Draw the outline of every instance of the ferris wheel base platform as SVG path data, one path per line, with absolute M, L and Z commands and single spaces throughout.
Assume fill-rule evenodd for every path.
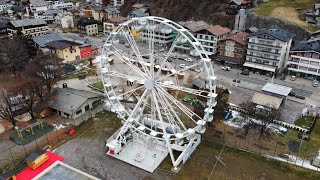
M 117 154 L 111 154 L 109 150 L 106 154 L 118 159 L 127 163 L 135 166 L 151 173 L 155 172 L 154 171 L 161 163 L 166 157 L 168 154 L 168 150 L 165 150 L 163 146 L 159 145 L 154 146 L 156 147 L 147 148 L 143 142 L 135 141 L 131 141 Z

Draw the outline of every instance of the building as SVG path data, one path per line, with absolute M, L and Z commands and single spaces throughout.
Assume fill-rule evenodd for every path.
M 219 25 L 214 25 L 216 26 L 210 26 L 205 29 L 201 29 L 195 32 L 194 33 L 194 34 L 197 39 L 202 45 L 204 49 L 205 52 L 210 56 L 214 55 L 217 53 L 218 45 L 218 41 L 226 37 L 226 35 L 231 31 L 227 28 L 223 27 Z M 194 56 L 198 56 L 194 50 L 190 50 L 190 55 Z
M 142 11 L 145 15 L 145 16 L 149 16 L 150 15 L 150 11 L 149 7 L 143 4 L 142 4 L 136 3 L 138 4 L 135 4 L 132 6 L 132 10 L 135 11 L 140 10 L 138 11 Z
M 93 5 L 88 5 L 83 8 L 83 12 L 84 16 L 88 17 L 92 17 L 96 20 L 98 21 L 102 21 L 104 17 L 104 9 L 102 7 Z
M 0 13 L 5 13 L 7 9 L 8 6 L 6 1 L 5 0 L 1 0 L 0 3 Z
M 46 44 L 47 48 L 51 49 L 51 53 L 55 54 L 57 57 L 63 59 L 63 63 L 66 63 L 72 61 L 81 59 L 80 58 L 80 46 L 81 44 L 71 41 L 63 40 L 56 40 L 58 41 L 53 41 Z
M 29 6 L 30 12 L 34 13 L 35 12 L 44 12 L 48 10 L 48 2 L 43 0 L 29 0 L 30 4 L 29 2 Z
M 7 23 L 1 22 L 0 23 L 0 39 L 5 38 L 9 37 L 8 36 L 8 27 L 9 27 Z
M 61 36 L 56 33 L 52 33 L 44 35 L 43 35 L 32 38 L 32 39 L 39 48 L 43 48 L 47 47 L 47 43 L 49 43 L 53 41 L 57 41 L 64 40 Z
M 48 27 L 46 22 L 42 19 L 21 19 L 23 20 L 18 20 L 10 21 L 9 23 L 8 34 L 10 37 L 18 33 L 19 30 L 23 35 L 28 35 L 32 37 L 35 37 L 41 35 L 47 34 L 48 30 Z
M 250 7 L 250 0 L 230 0 L 229 3 L 229 8 L 232 9 L 238 10 L 241 9 L 248 9 L 246 8 Z
M 247 17 L 247 14 L 245 9 L 240 9 L 235 18 L 235 21 L 234 30 L 240 31 L 244 31 L 245 30 L 245 26 Z
M 121 13 L 120 12 L 117 7 L 108 6 L 108 7 L 104 9 L 104 19 L 108 19 L 107 20 L 112 18 L 119 17 Z
M 103 29 L 104 34 L 109 34 L 120 24 L 126 21 L 128 19 L 122 16 L 117 16 L 119 17 L 114 17 L 107 20 L 105 20 L 107 21 L 103 23 L 103 25 L 104 31 Z
M 77 26 L 79 32 L 83 34 L 85 34 L 89 36 L 99 35 L 98 34 L 98 24 L 96 20 L 92 17 L 83 17 L 79 19 Z
M 167 47 L 172 43 L 174 39 L 173 40 L 174 35 L 173 30 L 169 27 L 163 24 L 157 24 L 154 31 L 154 43 L 157 45 Z M 147 27 L 143 27 L 140 31 L 140 37 L 142 42 L 147 43 L 149 42 L 149 36 Z
M 62 10 L 72 10 L 74 6 L 73 2 L 66 0 L 62 1 L 64 0 L 59 0 L 57 1 L 48 1 L 48 5 L 49 9 Z
M 262 29 L 253 33 L 248 36 L 248 40 L 249 39 L 247 48 L 246 61 L 243 65 L 248 68 L 253 69 L 259 70 L 262 74 L 264 73 L 275 74 L 278 72 L 282 72 L 286 64 L 286 62 L 289 57 L 289 53 L 292 41 L 294 34 L 283 29 L 278 28 L 276 29 Z
M 314 6 L 311 12 L 309 12 L 305 13 L 305 17 L 307 22 L 311 24 L 320 24 L 320 5 L 319 3 L 315 3 L 317 4 L 314 4 Z
M 226 64 L 237 65 L 242 65 L 245 59 L 247 44 L 246 37 L 250 34 L 243 32 L 239 32 L 241 33 L 231 33 L 225 38 L 219 41 L 218 44 L 219 50 L 218 48 L 219 53 L 217 57 L 216 56 L 216 60 L 223 62 Z
M 51 94 L 49 98 L 45 100 L 46 104 L 41 106 L 47 110 L 51 110 L 52 114 L 55 114 L 60 116 L 66 119 L 67 120 L 75 120 L 84 116 L 89 112 L 91 112 L 91 110 L 95 109 L 103 103 L 103 94 L 100 94 L 88 91 L 83 90 L 79 90 L 71 88 L 56 88 Z M 71 123 L 74 121 L 70 121 Z
M 68 12 L 69 13 L 58 13 L 56 17 L 56 21 L 58 25 L 59 24 L 63 29 L 68 28 L 74 28 L 74 22 L 72 13 Z
M 136 10 L 132 11 L 128 16 L 128 19 L 137 18 L 143 17 L 147 15 L 142 11 L 140 10 Z
M 46 22 L 51 24 L 52 23 L 55 21 L 55 18 L 58 12 L 56 11 L 58 10 L 48 10 L 44 12 L 35 12 L 33 13 L 34 17 L 35 18 L 39 18 L 45 20 Z
M 290 57 L 287 63 L 288 65 L 288 70 L 290 75 L 294 75 L 300 77 L 304 77 L 310 79 L 319 79 L 320 75 L 320 41 L 311 41 L 307 42 L 303 42 L 291 48 L 290 53 Z
M 115 6 L 115 7 L 124 5 L 124 0 L 110 0 L 110 4 L 113 6 Z
M 80 58 L 83 59 L 89 58 L 94 56 L 98 54 L 99 50 L 97 47 L 93 46 L 90 44 L 82 44 L 84 45 L 80 45 Z

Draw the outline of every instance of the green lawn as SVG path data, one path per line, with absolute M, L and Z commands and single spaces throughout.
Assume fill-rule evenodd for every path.
M 104 89 L 102 81 L 97 82 L 92 84 L 95 88 L 102 90 Z
M 298 119 L 294 122 L 295 125 L 305 128 L 310 127 L 313 120 L 313 117 L 311 116 L 306 116 L 302 117 Z
M 320 1 L 318 0 L 270 0 L 269 2 L 263 3 L 258 6 L 260 7 L 255 8 L 254 11 L 256 13 L 265 16 L 269 16 L 276 7 L 291 7 L 303 9 L 307 9 L 312 8 L 315 3 L 317 2 L 319 3 Z

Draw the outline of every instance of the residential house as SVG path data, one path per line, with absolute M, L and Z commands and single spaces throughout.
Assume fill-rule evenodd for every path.
M 232 9 L 237 9 L 235 10 L 244 9 L 248 9 L 246 8 L 250 7 L 250 0 L 230 0 L 229 3 L 229 8 Z
M 77 27 L 79 32 L 83 34 L 85 34 L 89 36 L 93 36 L 98 34 L 98 25 L 96 20 L 92 17 L 81 17 L 78 22 Z
M 96 20 L 98 21 L 102 21 L 104 17 L 104 11 L 103 7 L 92 5 L 88 5 L 83 8 L 83 12 L 84 16 L 88 17 L 92 17 Z
M 46 100 L 40 105 L 38 105 L 41 110 L 40 115 L 46 114 L 50 114 L 49 111 L 52 114 L 57 115 L 63 118 L 66 122 L 70 122 L 71 124 L 78 125 L 82 122 L 86 120 L 90 117 L 94 116 L 95 113 L 99 112 L 103 108 L 98 108 L 103 102 L 103 94 L 99 94 L 91 91 L 79 90 L 66 87 L 68 88 L 56 88 Z
M 46 48 L 48 43 L 55 41 L 65 40 L 62 37 L 56 33 L 51 33 L 49 34 L 43 35 L 32 38 L 33 42 L 34 41 L 38 48 Z
M 119 17 L 114 17 L 107 20 L 105 20 L 107 21 L 103 23 L 103 25 L 104 31 L 103 29 L 104 34 L 109 34 L 120 24 L 126 21 L 128 19 L 122 16 L 117 16 Z
M 80 57 L 81 59 L 88 58 L 92 57 L 98 54 L 99 49 L 96 47 L 90 44 L 82 44 L 84 45 L 80 45 Z
M 235 66 L 242 65 L 245 59 L 246 50 L 247 46 L 247 42 L 246 38 L 249 34 L 244 32 L 240 32 L 238 33 L 231 33 L 228 35 L 223 39 L 218 42 L 218 49 L 219 53 L 215 60 L 217 60 L 226 64 Z
M 58 13 L 57 17 L 56 15 L 56 20 L 57 24 L 59 24 L 63 29 L 70 28 L 74 28 L 74 22 L 72 13 L 68 12 L 66 13 Z
M 144 16 L 149 16 L 150 15 L 150 11 L 149 7 L 144 5 L 145 4 L 141 4 L 137 3 L 138 4 L 134 4 L 132 7 L 132 11 L 141 11 L 146 15 Z
M 28 35 L 32 37 L 35 37 L 41 35 L 47 34 L 48 30 L 48 27 L 46 22 L 42 19 L 24 19 L 22 20 L 17 20 L 11 21 L 9 22 L 8 35 L 11 36 L 18 33 L 19 30 L 23 35 Z
M 47 43 L 46 47 L 47 46 L 51 51 L 51 53 L 55 54 L 57 57 L 63 59 L 63 63 L 65 63 L 80 59 L 80 46 L 81 44 L 71 41 L 63 40 L 58 40 Z
M 71 10 L 75 7 L 74 6 L 73 2 L 72 2 L 68 0 L 58 0 L 56 1 L 48 1 L 48 5 L 49 9 L 62 10 Z
M 165 47 L 169 47 L 169 46 L 173 41 L 174 34 L 172 28 L 163 24 L 157 24 L 155 25 L 154 34 L 154 43 L 157 45 Z M 148 43 L 149 41 L 148 27 L 146 26 L 142 28 L 141 27 L 140 33 L 141 41 L 145 43 Z
M 115 7 L 124 5 L 124 0 L 110 0 L 110 1 L 109 5 L 110 3 L 112 6 L 116 6 Z
M 290 49 L 290 57 L 287 63 L 288 65 L 288 70 L 290 75 L 294 75 L 300 77 L 304 77 L 310 79 L 320 79 L 320 41 L 318 40 L 319 41 L 314 41 L 302 42 Z
M 5 13 L 6 11 L 8 6 L 6 1 L 4 0 L 0 0 L 0 13 Z
M 25 6 L 21 5 L 13 5 L 10 10 L 7 10 L 8 15 L 11 16 L 17 15 L 21 17 L 26 16 L 28 16 L 27 9 Z
M 289 58 L 289 54 L 292 41 L 294 34 L 283 29 L 277 28 L 273 29 L 262 29 L 255 32 L 246 37 L 249 39 L 248 44 L 246 58 L 246 62 L 242 65 L 248 68 L 258 69 L 263 73 L 267 72 L 268 73 L 273 74 L 278 72 L 282 72 L 286 64 L 287 59 Z
M 315 3 L 311 12 L 306 12 L 305 15 L 306 21 L 311 24 L 320 24 L 320 4 L 318 3 L 316 3 L 316 5 Z
M 107 20 L 115 17 L 119 17 L 121 13 L 120 12 L 117 7 L 109 6 L 108 7 L 104 9 L 104 19 L 108 19 Z
M 44 12 L 48 10 L 48 2 L 43 0 L 29 0 L 29 6 L 30 12 L 34 13 L 35 12 Z
M 136 10 L 132 11 L 128 16 L 128 19 L 137 18 L 143 17 L 147 15 L 142 11 L 140 10 Z
M 218 45 L 218 41 L 226 37 L 226 35 L 231 31 L 227 28 L 223 27 L 219 25 L 214 25 L 216 26 L 209 26 L 208 28 L 200 30 L 196 32 L 195 31 L 195 36 L 197 39 L 202 45 L 204 49 L 204 50 L 209 56 L 214 55 L 217 53 Z M 197 51 L 192 50 L 191 52 L 190 50 L 190 55 L 197 56 L 199 55 L 195 52 Z
M 48 23 L 50 24 L 54 22 L 55 20 L 55 18 L 58 12 L 56 11 L 58 10 L 48 10 L 44 12 L 34 12 L 33 14 L 35 19 L 36 18 L 40 18 L 44 20 Z

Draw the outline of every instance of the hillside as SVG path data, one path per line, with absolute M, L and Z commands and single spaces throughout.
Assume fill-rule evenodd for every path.
M 234 15 L 227 15 L 225 12 L 226 8 L 228 5 L 229 0 L 152 0 L 151 8 L 152 10 L 152 14 L 157 16 L 161 16 L 175 21 L 198 20 L 203 20 L 209 23 L 214 24 L 219 24 L 226 27 L 233 28 L 234 24 Z M 125 16 L 132 10 L 131 6 L 138 2 L 140 3 L 149 4 L 149 0 L 126 0 L 125 4 L 122 8 L 122 12 Z

